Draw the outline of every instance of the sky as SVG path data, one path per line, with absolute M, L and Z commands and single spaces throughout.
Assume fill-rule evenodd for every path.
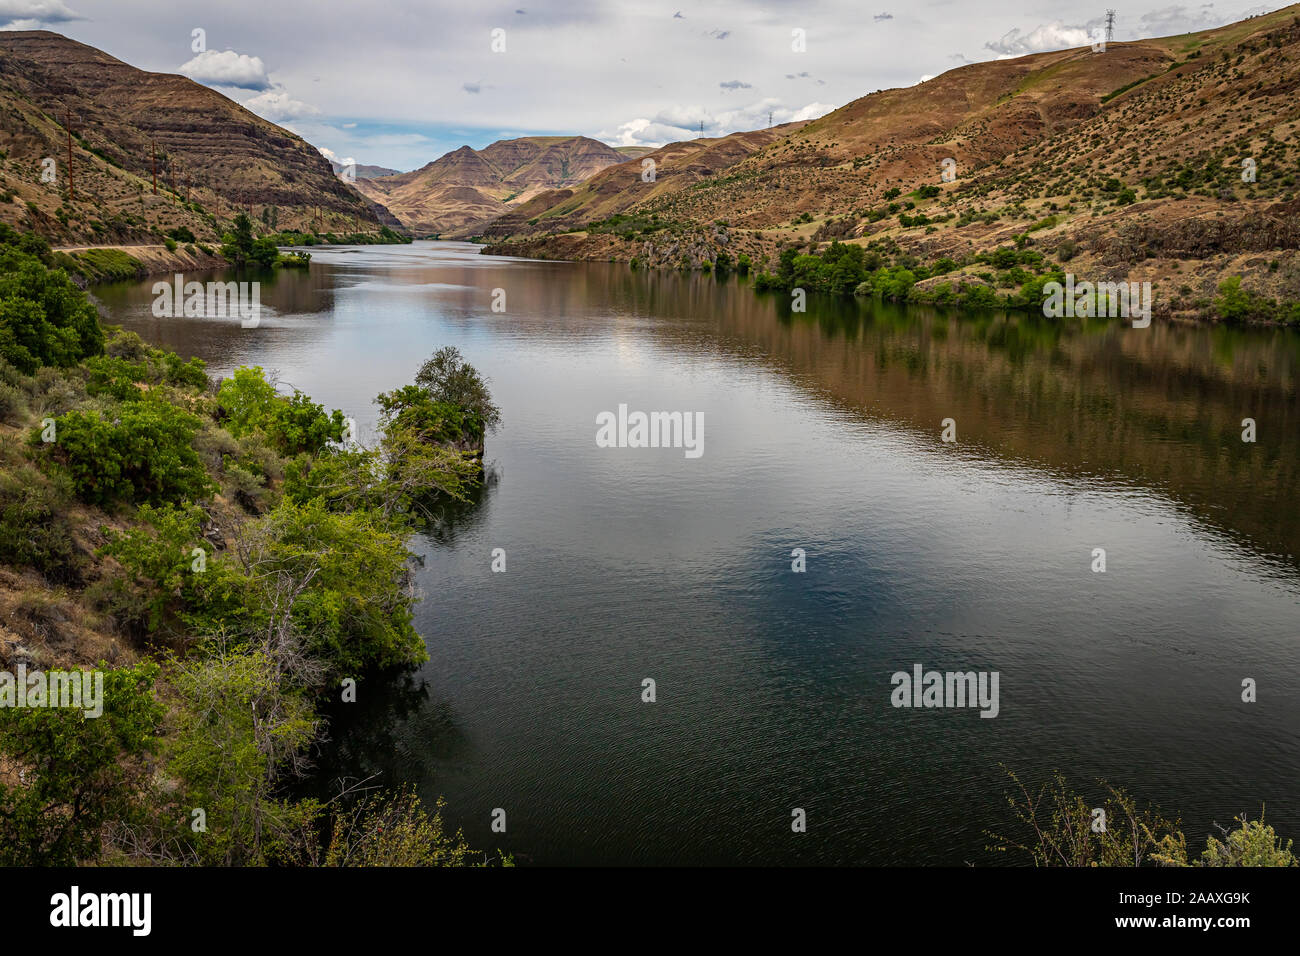
M 966 63 L 1084 45 L 1104 21 L 1106 6 L 1086 7 L 1073 0 L 770 0 L 695 3 L 690 0 L 516 0 L 512 2 L 413 0 L 0 0 L 0 29 L 50 29 L 93 46 L 144 70 L 185 74 L 302 136 L 331 158 L 404 170 L 415 169 L 464 144 L 478 149 L 500 139 L 526 135 L 584 135 L 617 145 L 658 145 L 699 135 L 713 136 L 818 116 L 875 90 L 912 85 Z M 1246 0 L 1176 6 L 1157 1 L 1116 8 L 1115 40 L 1170 35 L 1213 27 L 1287 5 Z

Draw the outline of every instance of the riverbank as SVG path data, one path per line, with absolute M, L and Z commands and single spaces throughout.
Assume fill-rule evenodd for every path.
M 633 268 L 709 273 L 722 278 L 732 271 L 760 276 L 755 288 L 882 295 L 881 288 L 860 288 L 881 265 L 895 269 L 899 281 L 882 293 L 886 300 L 973 309 L 1042 307 L 1041 286 L 1028 290 L 1026 283 L 1045 275 L 1063 282 L 1067 273 L 1092 284 L 1119 283 L 1150 290 L 1150 314 L 1160 320 L 1196 324 L 1296 325 L 1300 321 L 1300 222 L 1293 209 L 1288 218 L 1270 217 L 1253 229 L 1241 233 L 1235 248 L 1194 258 L 1179 254 L 1178 243 L 1210 242 L 1202 227 L 1182 222 L 1182 239 L 1170 231 L 1162 243 L 1176 254 L 1160 256 L 1146 238 L 1118 262 L 1110 245 L 1072 237 L 1049 222 L 1040 230 L 1014 234 L 990 233 L 984 243 L 903 245 L 890 236 L 871 240 L 839 239 L 773 242 L 768 238 L 717 227 L 708 236 L 653 235 L 638 237 L 604 231 L 581 231 L 484 244 L 483 254 L 550 260 L 627 262 Z M 818 271 L 827 257 L 839 262 L 841 249 L 852 252 L 858 262 L 873 263 L 869 269 L 834 276 Z M 1220 222 L 1214 230 L 1223 245 L 1225 231 Z M 1253 234 L 1265 244 L 1255 249 L 1248 240 Z
M 53 248 L 55 265 L 65 269 L 82 288 L 98 282 L 141 279 L 156 275 L 201 271 L 227 267 L 229 263 L 216 249 L 200 243 L 144 244 L 101 246 L 67 246 Z

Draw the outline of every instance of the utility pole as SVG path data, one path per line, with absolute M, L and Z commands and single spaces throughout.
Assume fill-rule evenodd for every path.
M 1116 15 L 1114 9 L 1108 9 L 1106 19 L 1106 40 L 1108 44 L 1113 40 L 1114 24 Z
M 73 154 L 71 128 L 72 123 L 70 109 L 65 109 L 65 127 L 67 134 L 68 162 L 68 171 L 69 201 L 75 200 L 75 193 L 73 171 Z

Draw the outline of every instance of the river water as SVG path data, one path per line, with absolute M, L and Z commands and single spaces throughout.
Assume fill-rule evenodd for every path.
M 454 344 L 489 380 L 504 423 L 486 444 L 493 483 L 412 548 L 423 557 L 417 623 L 430 657 L 419 671 L 362 682 L 359 702 L 331 710 L 333 739 L 320 754 L 321 778 L 377 773 L 447 799 L 446 818 L 477 847 L 499 847 L 536 863 L 737 863 L 988 864 L 1014 861 L 985 851 L 988 830 L 1012 833 L 1003 765 L 1035 783 L 1057 769 L 1092 800 L 1101 777 L 1178 816 L 1198 849 L 1213 825 L 1262 806 L 1282 834 L 1300 838 L 1300 522 L 1297 510 L 1300 338 L 1295 332 L 1125 325 L 994 313 L 978 316 L 812 297 L 804 314 L 738 280 L 630 271 L 624 264 L 535 262 L 482 256 L 470 244 L 422 242 L 410 246 L 314 248 L 310 272 L 286 271 L 262 284 L 262 323 L 152 316 L 151 281 L 96 289 L 111 318 L 154 343 L 205 359 L 214 373 L 258 364 L 372 432 L 375 394 L 407 383 L 437 347 Z M 597 415 L 628 410 L 703 413 L 703 450 L 597 447 Z M 894 707 L 892 674 L 937 671 L 998 673 L 997 717 L 983 718 L 979 707 Z M 1243 418 L 1255 419 L 1257 441 L 1242 442 Z M 506 833 L 489 828 L 495 809 L 505 810 Z M 806 811 L 807 832 L 792 831 L 794 809 Z M 496 548 L 505 550 L 506 572 L 490 570 Z M 1242 702 L 1245 679 L 1256 682 L 1257 701 Z M 943 419 L 952 419 L 956 442 L 942 441 Z M 655 703 L 642 702 L 645 679 L 654 680 Z

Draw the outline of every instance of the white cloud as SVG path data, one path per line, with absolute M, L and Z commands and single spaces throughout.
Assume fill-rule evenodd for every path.
M 252 90 L 270 90 L 272 85 L 268 77 L 264 63 L 259 57 L 236 53 L 232 50 L 220 51 L 209 50 L 201 53 L 178 68 L 179 72 L 198 82 L 211 85 L 226 86 Z
M 63 23 L 85 19 L 60 0 L 0 0 L 0 28 L 11 30 L 35 29 L 42 24 L 53 23 Z
M 1003 35 L 999 40 L 986 43 L 986 48 L 1000 54 L 1000 58 L 1011 58 L 1033 53 L 1077 47 L 1088 45 L 1093 41 L 1088 27 L 1067 25 L 1058 20 L 1048 24 L 1039 25 L 1027 33 L 1023 33 L 1019 28 L 1014 28 Z
M 836 107 L 830 104 L 811 103 L 797 111 L 787 119 L 779 119 L 775 122 L 795 122 L 816 119 L 833 111 Z
M 247 109 L 272 122 L 280 123 L 286 121 L 321 114 L 320 109 L 293 98 L 285 91 L 269 90 L 245 101 L 242 105 Z
M 1255 7 L 1240 13 L 1219 13 L 1211 2 L 1199 5 L 1170 5 L 1144 14 L 1140 19 L 1141 26 L 1138 32 L 1141 36 L 1163 37 L 1209 29 L 1229 22 L 1269 11 L 1269 7 Z
M 617 146 L 647 145 L 661 146 L 671 142 L 698 138 L 702 122 L 705 137 L 725 136 L 735 132 L 767 128 L 770 114 L 773 125 L 818 118 L 835 109 L 833 105 L 815 102 L 796 110 L 783 105 L 779 99 L 768 98 L 742 107 L 713 112 L 702 106 L 678 104 L 661 109 L 653 118 L 638 118 L 622 124 L 613 131 L 606 130 L 596 133 L 595 137 Z

